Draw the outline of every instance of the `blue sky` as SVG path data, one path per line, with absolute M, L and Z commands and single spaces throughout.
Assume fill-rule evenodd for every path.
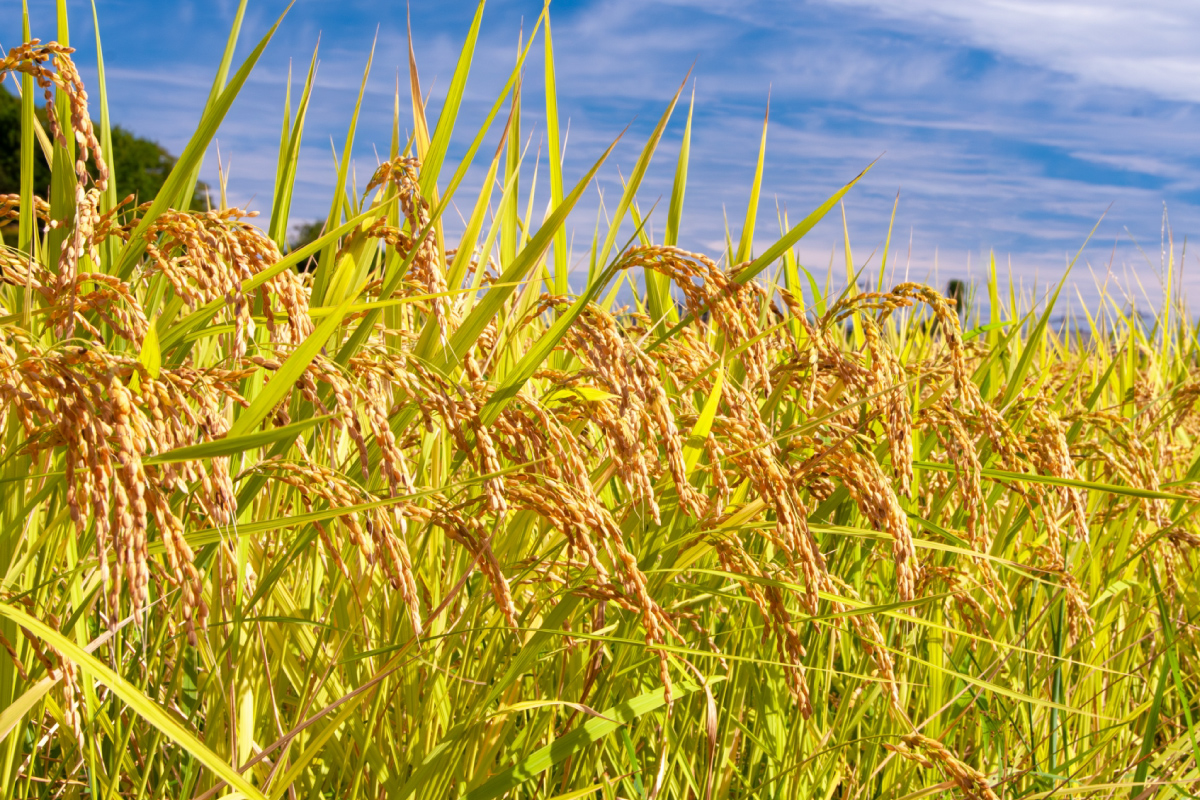
M 915 278 L 941 281 L 978 270 L 990 251 L 1026 285 L 1054 280 L 1110 205 L 1078 271 L 1084 298 L 1094 296 L 1089 268 L 1102 280 L 1111 265 L 1116 281 L 1157 293 L 1164 204 L 1178 245 L 1200 220 L 1200 5 L 1193 2 L 1091 0 L 700 0 L 556 0 L 551 6 L 562 119 L 570 124 L 566 155 L 567 180 L 580 175 L 626 125 L 633 124 L 597 183 L 612 198 L 669 98 L 694 63 L 696 114 L 682 244 L 716 254 L 723 248 L 725 214 L 739 237 L 768 96 L 771 114 L 758 243 L 777 235 L 776 202 L 799 218 L 881 154 L 877 165 L 845 201 L 855 260 L 860 266 L 881 243 L 897 190 L 901 195 L 891 262 Z M 407 87 L 405 5 L 391 2 L 297 0 L 218 136 L 222 158 L 230 165 L 230 202 L 268 211 L 289 59 L 301 76 L 320 35 L 320 61 L 292 218 L 309 219 L 324 215 L 333 178 L 330 138 L 341 147 L 366 57 L 378 25 L 379 39 L 354 153 L 361 185 L 389 143 L 395 80 Z M 161 3 L 138 0 L 97 0 L 114 121 L 180 152 L 198 118 L 237 5 L 231 0 Z M 538 0 L 493 0 L 488 4 L 459 133 L 470 134 L 508 75 L 522 26 L 527 33 L 542 7 Z M 422 83 L 438 108 L 475 3 L 412 1 L 412 23 Z M 643 208 L 668 195 L 686 107 L 677 112 L 640 195 Z M 798 248 L 805 263 L 823 273 L 841 239 L 840 215 L 820 225 Z M 524 132 L 533 158 L 542 144 L 540 54 L 528 62 Z M 85 80 L 94 85 L 94 49 L 90 7 L 72 1 L 72 37 Z M 251 0 L 239 54 L 244 56 L 286 5 L 278 0 Z M 19 38 L 19 3 L 0 0 L 0 46 L 11 47 Z M 54 39 L 53 2 L 34 0 L 31 9 L 35 37 Z M 577 219 L 576 253 L 585 252 L 598 202 L 594 191 Z M 1200 266 L 1189 252 L 1184 285 L 1200 298 Z M 205 165 L 206 179 L 216 184 L 215 148 Z

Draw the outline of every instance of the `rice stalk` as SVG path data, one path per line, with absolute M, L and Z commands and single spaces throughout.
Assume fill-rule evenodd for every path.
M 599 164 L 568 194 L 557 173 L 554 210 L 534 232 L 518 225 L 520 92 L 501 140 L 507 175 L 494 230 L 479 244 L 490 180 L 459 250 L 445 248 L 442 216 L 475 149 L 447 184 L 438 177 L 467 73 L 462 70 L 432 136 L 422 103 L 413 104 L 418 140 L 383 163 L 348 210 L 337 197 L 327 233 L 307 251 L 289 255 L 242 210 L 180 211 L 163 199 L 99 210 L 107 170 L 69 48 L 32 41 L 9 52 L 0 72 L 26 72 L 71 108 L 73 212 L 64 220 L 13 195 L 0 199 L 0 222 L 32 217 L 40 224 L 32 252 L 0 247 L 0 733 L 0 777 L 12 796 L 221 796 L 229 780 L 267 797 L 574 796 L 595 786 L 623 797 L 901 797 L 930 789 L 972 798 L 1200 788 L 1196 643 L 1200 358 L 1190 317 L 1177 308 L 1163 323 L 1171 348 L 1153 347 L 1131 317 L 1091 329 L 1086 343 L 1013 305 L 996 313 L 1010 325 L 967 332 L 956 308 L 936 290 L 913 283 L 806 299 L 793 275 L 782 288 L 761 277 L 777 258 L 798 273 L 793 246 L 850 185 L 756 259 L 744 234 L 736 265 L 676 247 L 688 140 L 678 162 L 667 244 L 634 238 L 572 295 L 565 271 L 565 221 Z M 632 181 L 599 257 L 603 260 L 627 211 L 639 219 Z M 669 122 L 673 99 L 639 161 L 639 182 Z M 620 308 L 600 299 L 624 275 L 634 287 Z M 286 229 L 287 203 L 279 202 L 267 230 Z M 288 267 L 322 252 L 315 276 Z M 295 161 L 283 153 L 281 180 L 289 193 Z M 45 245 L 52 230 L 66 236 L 60 255 Z M 459 64 L 468 69 L 478 16 Z M 302 116 L 280 146 L 299 140 Z M 53 146 L 68 146 L 59 120 Z

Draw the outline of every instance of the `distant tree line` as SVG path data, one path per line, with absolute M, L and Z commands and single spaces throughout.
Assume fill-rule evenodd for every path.
M 112 166 L 117 178 L 117 194 L 120 200 L 132 193 L 138 203 L 153 200 L 176 163 L 176 158 L 156 142 L 137 136 L 121 126 L 114 126 L 111 131 L 112 141 Z M 21 102 L 4 84 L 0 84 L 0 194 L 17 194 L 20 190 Z M 47 197 L 51 177 L 50 170 L 40 147 L 35 146 L 34 193 L 42 198 Z M 191 203 L 191 209 L 205 209 L 207 186 L 199 182 Z M 37 118 L 48 132 L 48 119 L 45 107 L 35 108 Z
M 289 239 L 289 245 L 291 250 L 295 250 L 301 248 L 317 239 L 325 232 L 326 223 L 323 219 L 314 221 L 297 223 L 291 227 L 295 235 Z

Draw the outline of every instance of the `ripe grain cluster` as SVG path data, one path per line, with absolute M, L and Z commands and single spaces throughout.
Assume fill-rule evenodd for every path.
M 0 496 L 0 781 L 12 797 L 607 797 L 907 797 L 1192 796 L 1200 790 L 1197 548 L 1200 544 L 1200 347 L 1171 286 L 1152 330 L 1110 296 L 1082 325 L 1051 325 L 1056 296 L 1037 308 L 990 276 L 986 321 L 920 284 L 869 278 L 846 250 L 849 289 L 824 291 L 797 260 L 794 244 L 851 189 L 853 182 L 755 256 L 756 187 L 738 247 L 713 257 L 676 246 L 688 170 L 689 113 L 663 240 L 651 239 L 636 196 L 679 94 L 646 144 L 585 276 L 569 274 L 566 219 L 602 164 L 567 191 L 559 158 L 550 158 L 551 211 L 538 223 L 516 201 L 537 191 L 521 149 L 519 77 L 530 46 L 545 47 L 546 121 L 558 152 L 552 40 L 545 11 L 488 120 L 451 178 L 441 173 L 481 17 L 477 15 L 436 127 L 427 121 L 414 62 L 412 136 L 404 143 L 398 117 L 391 151 L 358 197 L 347 187 L 348 143 L 325 233 L 299 250 L 286 249 L 290 199 L 313 73 L 285 117 L 274 205 L 265 231 L 237 207 L 185 212 L 206 146 L 267 40 L 236 74 L 221 73 L 195 137 L 157 198 L 117 198 L 108 166 L 108 110 L 87 96 L 66 44 L 31 39 L 0 61 L 0 74 L 23 82 L 23 194 L 0 198 Z M 489 131 L 501 139 L 479 195 L 463 199 L 463 177 Z M 33 147 L 55 166 L 48 204 L 32 197 Z M 470 213 L 456 243 L 442 221 L 452 201 Z M 33 84 L 45 88 L 51 130 L 36 127 Z

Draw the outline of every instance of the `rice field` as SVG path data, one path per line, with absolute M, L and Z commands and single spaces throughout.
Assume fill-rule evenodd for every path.
M 85 87 L 74 64 L 62 1 L 56 41 L 27 40 L 0 63 L 22 94 L 22 193 L 0 198 L 0 389 L 0 791 L 13 798 L 604 798 L 1192 798 L 1200 794 L 1200 524 L 1200 338 L 1177 289 L 1173 246 L 1152 325 L 1113 295 L 1060 326 L 1060 290 L 1031 303 L 992 267 L 972 308 L 918 283 L 889 284 L 886 257 L 862 267 L 845 238 L 845 291 L 831 291 L 796 259 L 796 244 L 852 190 L 857 177 L 756 252 L 762 153 L 740 234 L 719 254 L 679 249 L 689 164 L 690 107 L 679 151 L 658 152 L 684 88 L 669 103 L 587 251 L 568 248 L 568 220 L 612 150 L 583 175 L 562 174 L 549 11 L 545 11 L 461 163 L 446 158 L 483 13 L 481 3 L 441 108 L 427 119 L 417 68 L 386 157 L 361 193 L 349 183 L 349 135 L 323 234 L 289 251 L 290 207 L 313 72 L 288 95 L 270 218 L 225 206 L 186 212 L 209 143 L 275 29 L 234 69 L 241 13 L 195 135 L 156 198 L 116 197 L 102 56 L 97 87 Z M 537 220 L 521 132 L 523 59 L 536 47 L 545 55 L 544 93 L 551 211 Z M 652 156 L 676 163 L 674 187 L 653 228 L 637 197 Z M 53 165 L 48 200 L 34 198 L 34 149 Z M 35 124 L 34 100 L 45 93 L 49 128 Z M 452 206 L 467 212 L 453 234 L 443 220 Z M 466 181 L 471 165 L 486 167 L 482 186 Z

